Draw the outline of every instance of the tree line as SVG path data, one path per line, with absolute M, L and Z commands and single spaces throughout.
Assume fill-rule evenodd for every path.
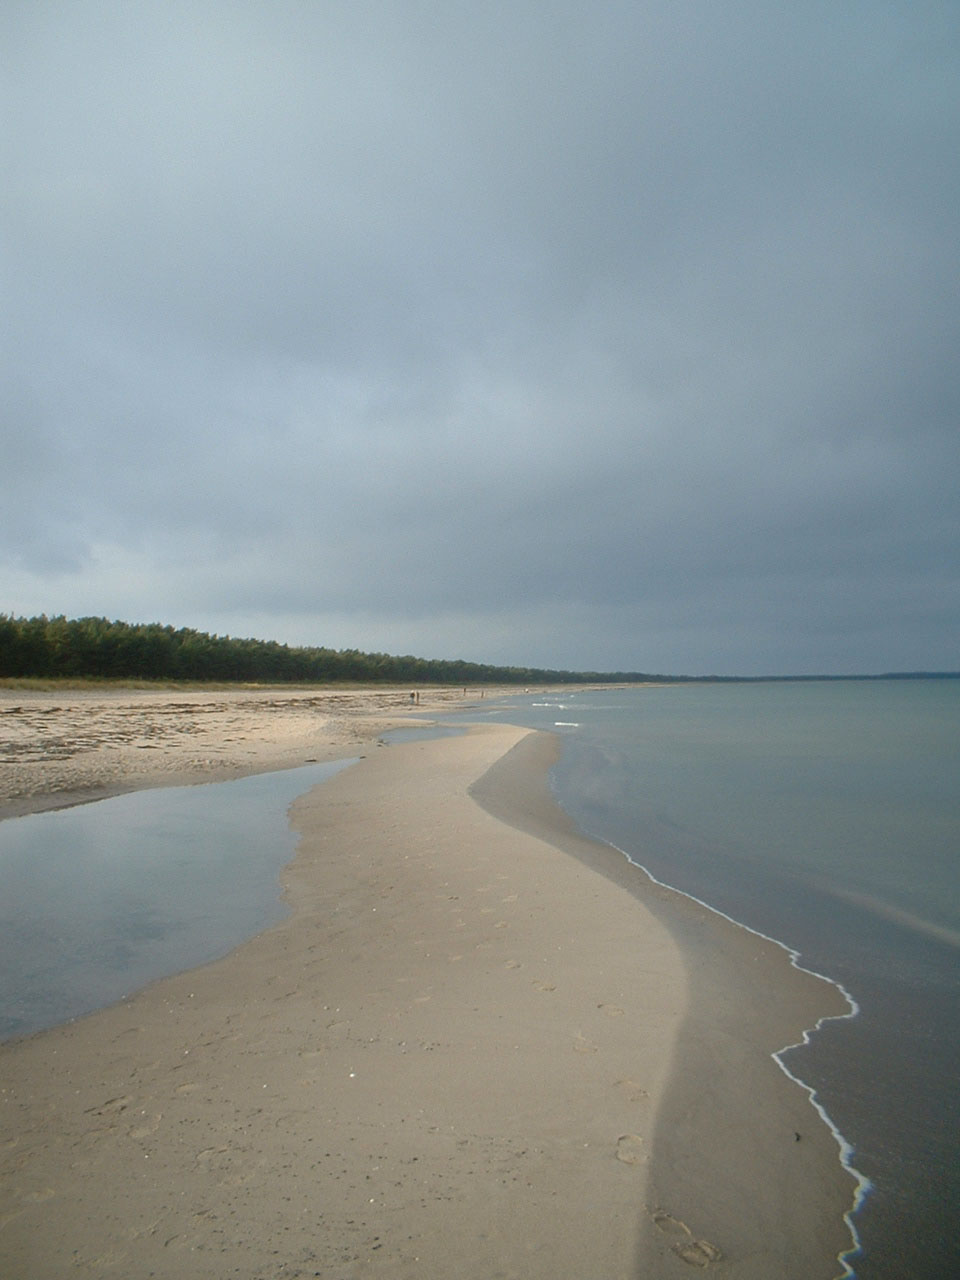
M 276 642 L 216 635 L 154 623 L 132 624 L 99 617 L 68 619 L 64 616 L 20 618 L 0 613 L 0 678 L 97 678 L 258 683 L 294 683 L 377 682 L 411 684 L 525 684 L 635 681 L 656 678 L 637 673 L 570 672 L 526 667 L 504 667 L 458 660 L 442 660 L 316 647 L 294 647 Z

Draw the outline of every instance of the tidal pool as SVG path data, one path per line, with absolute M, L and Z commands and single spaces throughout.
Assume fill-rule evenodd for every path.
M 288 823 L 287 810 L 294 799 L 354 761 L 342 760 L 210 784 L 152 789 L 0 822 L 0 1040 L 47 1028 L 121 999 L 155 979 L 212 961 L 285 916 L 278 873 L 294 854 L 297 836 Z

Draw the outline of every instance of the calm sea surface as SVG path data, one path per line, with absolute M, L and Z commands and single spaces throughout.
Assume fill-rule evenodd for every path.
M 298 796 L 351 762 L 347 760 L 258 775 L 222 783 L 140 791 L 92 803 L 0 822 L 0 1039 L 40 1030 L 117 1001 L 155 979 L 209 962 L 284 916 L 278 872 L 293 856 L 297 837 L 285 817 L 288 806 Z
M 614 844 L 654 876 L 800 952 L 800 963 L 841 983 L 860 1007 L 856 1018 L 827 1024 L 808 1047 L 785 1055 L 790 1071 L 814 1087 L 837 1128 L 854 1148 L 852 1164 L 874 1184 L 855 1219 L 864 1252 L 851 1262 L 861 1280 L 955 1280 L 960 1274 L 958 1119 L 960 1032 L 960 680 L 689 685 L 518 698 L 485 710 L 484 716 L 560 732 L 565 748 L 552 780 L 559 802 L 587 833 Z

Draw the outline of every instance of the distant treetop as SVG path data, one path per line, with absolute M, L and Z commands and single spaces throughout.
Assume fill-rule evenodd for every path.
M 654 678 L 635 672 L 602 673 L 561 671 L 528 667 L 506 667 L 455 660 L 438 660 L 318 647 L 291 647 L 277 642 L 221 636 L 154 623 L 132 624 L 99 617 L 68 619 L 64 616 L 21 618 L 0 614 L 0 677 L 136 679 L 260 683 L 329 683 L 346 681 L 424 684 L 517 684 L 637 681 Z

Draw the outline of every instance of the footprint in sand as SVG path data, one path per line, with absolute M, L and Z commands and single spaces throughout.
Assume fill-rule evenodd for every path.
M 43 1203 L 50 1199 L 55 1197 L 57 1193 L 54 1188 L 49 1187 L 45 1187 L 35 1191 L 23 1194 L 21 1200 L 27 1204 L 36 1204 Z
M 198 1163 L 209 1161 L 214 1155 L 224 1154 L 230 1149 L 226 1147 L 207 1147 L 197 1152 L 194 1158 Z
M 141 1139 L 151 1135 L 157 1131 L 162 1121 L 162 1113 L 157 1113 L 149 1117 L 145 1111 L 141 1113 L 143 1118 L 141 1122 L 128 1130 L 129 1136 L 135 1139 Z
M 644 1162 L 643 1140 L 638 1134 L 624 1134 L 617 1139 L 616 1158 L 621 1162 L 628 1165 L 638 1165 Z
M 581 1053 L 594 1053 L 598 1052 L 597 1045 L 590 1041 L 579 1032 L 578 1032 L 573 1045 L 574 1050 Z
M 624 1078 L 614 1082 L 614 1087 L 624 1089 L 627 1093 L 628 1100 L 634 1103 L 649 1099 L 649 1093 L 640 1083 L 630 1078 Z
M 115 1111 L 119 1113 L 127 1109 L 133 1099 L 128 1095 L 124 1095 L 111 1098 L 100 1104 L 86 1109 L 84 1114 L 102 1114 L 109 1111 Z
M 543 992 L 552 992 L 556 990 L 556 986 L 557 985 L 538 980 L 534 980 L 531 985 L 538 991 Z
M 706 1240 L 696 1239 L 690 1229 L 685 1223 L 663 1210 L 657 1210 L 651 1216 L 654 1223 L 671 1241 L 670 1248 L 682 1260 L 690 1265 L 705 1268 L 721 1260 L 723 1255 L 718 1248 Z
M 624 1015 L 624 1009 L 618 1005 L 607 1003 L 600 1003 L 597 1007 L 605 1014 L 610 1017 L 619 1017 Z
M 701 1268 L 705 1268 L 719 1261 L 722 1257 L 721 1251 L 709 1242 L 704 1240 L 695 1239 L 688 1244 L 673 1244 L 672 1249 L 685 1263 Z

